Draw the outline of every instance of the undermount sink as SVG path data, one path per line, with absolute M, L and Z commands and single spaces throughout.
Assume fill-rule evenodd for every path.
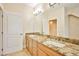
M 43 43 L 43 44 L 56 46 L 57 47 L 61 48 L 65 46 L 65 44 L 59 42 L 54 40 L 48 40 L 44 42 Z

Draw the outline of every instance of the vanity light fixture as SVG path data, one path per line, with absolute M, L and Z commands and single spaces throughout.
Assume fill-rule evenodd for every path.
M 32 13 L 37 16 L 38 15 L 44 12 L 42 8 L 41 6 L 41 8 L 39 7 Z

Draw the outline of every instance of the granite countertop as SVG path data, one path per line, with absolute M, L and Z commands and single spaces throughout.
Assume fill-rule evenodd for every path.
M 52 48 L 58 52 L 63 54 L 67 56 L 79 56 L 79 45 L 74 44 L 66 42 L 54 40 L 47 39 L 47 40 L 42 43 L 43 44 L 51 48 Z
M 67 38 L 63 38 L 59 37 L 51 38 L 51 39 L 44 35 L 43 36 L 41 35 L 30 35 L 28 36 L 35 40 L 53 49 L 60 53 L 61 53 L 67 56 L 79 56 L 79 45 L 77 45 L 78 43 L 79 41 L 77 40 L 78 41 L 74 40 L 76 41 L 72 40 L 71 40 Z M 77 43 L 77 44 L 74 44 L 74 42 Z

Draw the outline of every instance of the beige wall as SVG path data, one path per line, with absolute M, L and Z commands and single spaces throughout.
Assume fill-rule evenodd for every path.
M 71 14 L 77 16 L 79 16 L 79 7 L 56 7 L 58 8 L 55 7 L 53 8 L 51 8 L 46 11 L 41 15 L 39 16 L 42 18 L 43 24 L 43 33 L 45 34 L 49 34 L 49 29 L 48 24 L 49 20 L 53 19 L 57 19 L 57 35 L 59 36 L 70 37 L 69 32 L 70 31 L 69 26 L 69 22 L 68 15 Z
M 77 25 L 76 24 L 77 20 L 73 20 L 75 19 L 77 18 L 71 17 L 70 19 L 69 15 L 73 15 L 79 17 L 79 7 L 77 5 L 76 7 L 66 8 L 65 9 L 65 17 L 67 25 L 67 27 L 66 25 L 67 29 L 68 37 L 72 38 L 76 38 L 79 39 L 78 35 L 79 31 L 75 30 L 74 28 L 77 27 L 76 28 L 79 29 L 77 28 L 78 26 L 79 25 L 75 26 L 75 27 L 72 25 Z M 70 28 L 70 24 L 71 25 L 73 26 L 73 27 Z M 74 34 L 73 30 L 74 29 L 74 30 L 75 32 Z M 72 34 L 69 32 L 72 31 Z M 78 34 L 75 34 L 76 32 Z M 71 18 L 72 20 L 70 20 Z M 71 22 L 71 24 L 69 23 Z M 74 22 L 73 23 L 73 21 L 74 21 Z M 72 29 L 71 30 L 71 28 L 72 28 Z
M 22 17 L 23 17 L 23 29 L 24 29 L 24 33 L 27 33 L 27 32 L 39 32 L 42 33 L 42 30 L 43 30 L 43 34 L 49 34 L 49 27 L 48 27 L 49 25 L 48 25 L 48 21 L 51 20 L 52 18 L 57 18 L 57 34 L 58 36 L 65 36 L 65 23 L 64 20 L 66 20 L 64 19 L 64 13 L 65 11 L 64 11 L 64 7 L 59 7 L 59 8 L 51 8 L 46 11 L 44 13 L 37 16 L 34 16 L 32 12 L 33 12 L 33 9 L 30 8 L 30 7 L 26 6 L 24 4 L 3 4 L 4 8 L 4 10 L 9 12 L 15 12 L 15 13 L 19 13 L 23 15 Z M 42 24 L 43 23 L 43 24 Z M 43 26 L 42 26 L 43 25 Z
M 68 15 L 71 14 L 78 16 L 79 16 L 79 10 L 78 12 L 79 8 L 77 7 L 70 8 L 64 7 L 57 7 L 51 8 L 45 11 L 44 13 L 37 16 L 34 16 L 33 13 L 33 9 L 31 7 L 27 6 L 24 4 L 3 4 L 4 8 L 4 11 L 11 12 L 13 12 L 21 14 L 23 19 L 23 32 L 25 33 L 34 32 L 38 32 L 42 33 L 42 29 L 43 30 L 43 34 L 49 34 L 49 23 L 48 25 L 49 20 L 53 19 L 57 19 L 57 35 L 60 36 L 69 37 L 69 24 Z
M 65 19 L 64 15 L 64 11 L 65 13 L 64 8 L 65 7 L 61 7 L 57 8 L 51 8 L 43 13 L 41 16 L 43 16 L 43 30 L 45 34 L 49 34 L 49 29 L 48 24 L 49 20 L 53 19 L 54 18 L 58 19 L 57 20 L 57 35 L 60 36 L 65 36 L 65 22 L 63 21 L 65 21 L 64 17 Z
M 25 5 L 24 4 L 20 4 L 19 2 L 19 4 L 15 3 L 4 3 L 2 4 L 4 8 L 4 12 L 5 11 L 11 12 L 9 11 L 13 12 L 20 13 L 18 12 L 22 13 L 25 7 Z
M 70 14 L 77 16 L 79 16 L 79 6 L 76 7 L 66 8 L 66 11 L 67 15 Z
M 5 12 L 9 12 L 19 14 L 21 15 L 23 20 L 24 20 L 24 15 L 23 17 L 25 8 L 26 7 L 22 4 L 14 4 L 16 3 L 12 4 L 9 4 L 5 3 L 7 4 L 2 4 L 4 8 L 3 12 L 4 10 L 4 14 Z M 24 24 L 23 23 L 23 25 L 24 25 Z
M 34 16 L 33 13 L 33 9 L 29 6 L 25 4 L 22 4 L 18 3 L 20 4 L 12 3 L 14 4 L 10 3 L 12 4 L 2 4 L 4 8 L 4 12 L 8 12 L 17 13 L 21 14 L 23 22 L 23 31 L 25 35 L 25 33 L 34 32 L 40 32 L 41 34 L 42 30 L 41 27 L 42 29 L 41 24 L 41 17 L 39 16 Z

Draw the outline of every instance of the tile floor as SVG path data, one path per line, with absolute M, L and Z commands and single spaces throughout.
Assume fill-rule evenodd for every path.
M 5 55 L 7 56 L 31 56 L 31 55 L 27 49 L 23 49 L 23 50 L 16 52 Z

